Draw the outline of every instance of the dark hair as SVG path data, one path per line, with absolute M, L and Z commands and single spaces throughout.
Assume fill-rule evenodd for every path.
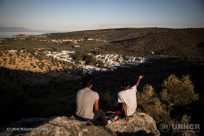
M 126 88 L 130 86 L 130 85 L 129 81 L 124 80 L 124 81 L 121 82 L 121 84 L 122 88 Z
M 89 87 L 93 84 L 93 80 L 89 78 L 84 78 L 83 81 L 83 87 Z

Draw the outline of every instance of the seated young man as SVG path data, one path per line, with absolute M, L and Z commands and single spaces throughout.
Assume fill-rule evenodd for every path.
M 130 82 L 124 81 L 123 80 L 121 87 L 122 89 L 123 90 L 118 93 L 118 102 L 122 104 L 122 109 L 121 109 L 125 117 L 125 121 L 126 119 L 128 122 L 129 118 L 128 117 L 134 114 L 136 110 L 137 106 L 137 97 L 136 99 L 137 87 L 139 86 L 141 79 L 142 79 L 145 77 L 140 75 L 137 81 L 134 86 L 131 87 L 129 83 Z
M 79 119 L 84 120 L 89 120 L 95 122 L 95 121 L 99 121 L 102 123 L 100 124 L 106 125 L 107 123 L 104 112 L 100 109 L 99 108 L 99 97 L 98 93 L 92 90 L 91 91 L 92 85 L 92 80 L 88 79 L 85 79 L 83 82 L 83 89 L 82 89 L 77 92 L 76 103 L 77 104 L 76 115 Z

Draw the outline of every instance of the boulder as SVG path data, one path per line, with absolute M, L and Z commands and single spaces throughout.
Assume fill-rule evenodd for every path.
M 142 113 L 136 113 L 131 117 L 130 117 L 129 121 L 125 121 L 124 119 L 113 119 L 109 121 L 108 125 L 104 126 L 106 127 L 100 126 L 96 126 L 90 123 L 81 121 L 63 116 L 61 117 L 53 117 L 49 119 L 43 118 L 38 118 L 24 119 L 12 124 L 8 127 L 2 132 L 0 134 L 4 136 L 13 135 L 35 136 L 91 136 L 114 136 L 118 135 L 122 136 L 131 135 L 152 135 L 159 136 L 160 134 L 156 126 L 156 124 L 152 117 L 151 118 L 148 114 Z
M 145 113 L 139 112 L 138 112 L 133 115 L 133 116 L 129 118 L 129 121 L 126 121 L 123 119 L 114 120 L 108 123 L 107 127 L 118 135 L 128 134 L 132 135 L 130 134 L 136 135 L 136 134 L 140 135 L 145 134 L 143 135 L 147 134 L 152 135 L 159 136 L 160 134 L 159 130 L 157 128 L 156 123 L 152 117 Z

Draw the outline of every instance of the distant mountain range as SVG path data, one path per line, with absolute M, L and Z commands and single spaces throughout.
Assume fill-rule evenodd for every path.
M 23 27 L 8 27 L 0 26 L 0 32 L 41 32 L 42 30 L 36 30 Z M 43 32 L 44 32 L 45 31 L 43 31 Z

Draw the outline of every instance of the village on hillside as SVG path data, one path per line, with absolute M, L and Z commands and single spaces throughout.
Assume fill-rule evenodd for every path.
M 37 56 L 44 56 L 46 59 L 46 57 L 51 58 L 57 61 L 68 63 L 73 66 L 84 74 L 91 74 L 94 72 L 102 72 L 115 70 L 115 69 L 123 67 L 127 67 L 136 65 L 147 62 L 148 59 L 146 57 L 142 57 L 126 56 L 125 59 L 122 55 L 116 54 L 100 54 L 93 56 L 95 55 L 87 54 L 94 58 L 94 60 L 90 60 L 95 62 L 99 61 L 101 64 L 100 66 L 98 63 L 87 63 L 88 60 L 84 60 L 82 59 L 78 61 L 80 62 L 76 62 L 76 53 L 75 51 L 63 50 L 59 52 L 53 51 L 42 51 L 36 50 L 33 54 Z M 7 50 L 8 53 L 13 53 L 22 52 L 26 52 L 23 50 L 18 51 L 16 50 Z
M 147 62 L 147 57 L 135 56 L 126 56 L 116 53 L 102 53 L 94 54 L 94 55 L 88 52 L 87 51 L 86 55 L 81 58 L 77 60 L 77 55 L 76 51 L 81 48 L 80 46 L 80 42 L 85 41 L 90 41 L 105 42 L 107 41 L 99 38 L 83 37 L 85 38 L 58 38 L 52 39 L 54 38 L 48 38 L 49 34 L 44 35 L 44 34 L 40 35 L 20 34 L 16 35 L 12 38 L 14 41 L 18 40 L 22 41 L 31 40 L 31 42 L 37 41 L 50 43 L 50 42 L 54 43 L 59 44 L 70 42 L 70 46 L 74 47 L 73 50 L 62 50 L 56 51 L 50 50 L 42 47 L 32 48 L 34 49 L 30 51 L 34 54 L 38 56 L 48 57 L 54 59 L 54 60 L 63 62 L 71 64 L 75 68 L 79 70 L 83 73 L 88 73 L 90 74 L 94 72 L 98 72 L 111 71 L 116 69 L 120 67 L 127 67 L 136 65 Z M 19 52 L 19 50 L 17 50 L 14 49 L 10 50 L 6 50 L 11 53 L 14 52 Z M 87 61 L 91 61 L 89 62 L 91 63 L 87 63 Z M 81 54 L 79 55 L 83 55 L 85 54 Z M 86 59 L 88 56 L 88 60 Z M 21 52 L 23 49 L 20 50 Z M 92 61 L 95 63 L 90 62 Z
M 77 65 L 74 56 L 75 58 L 75 51 L 62 50 L 61 52 L 57 52 L 47 51 L 42 52 L 36 51 L 35 53 L 36 55 L 41 54 L 43 54 L 48 57 L 52 57 L 57 60 L 62 61 L 64 61 L 72 64 L 76 66 L 77 66 L 77 68 L 82 70 L 84 74 L 85 73 L 90 73 L 97 71 L 103 71 L 114 70 L 118 68 L 119 67 L 127 67 L 133 65 L 138 65 L 138 64 L 147 62 L 147 58 L 145 57 L 139 57 L 129 56 L 125 58 L 122 57 L 122 55 L 116 54 L 99 54 L 93 57 L 97 60 L 102 62 L 103 63 L 103 67 L 101 67 L 97 65 L 92 65 L 86 64 L 86 61 L 82 60 L 81 60 Z

